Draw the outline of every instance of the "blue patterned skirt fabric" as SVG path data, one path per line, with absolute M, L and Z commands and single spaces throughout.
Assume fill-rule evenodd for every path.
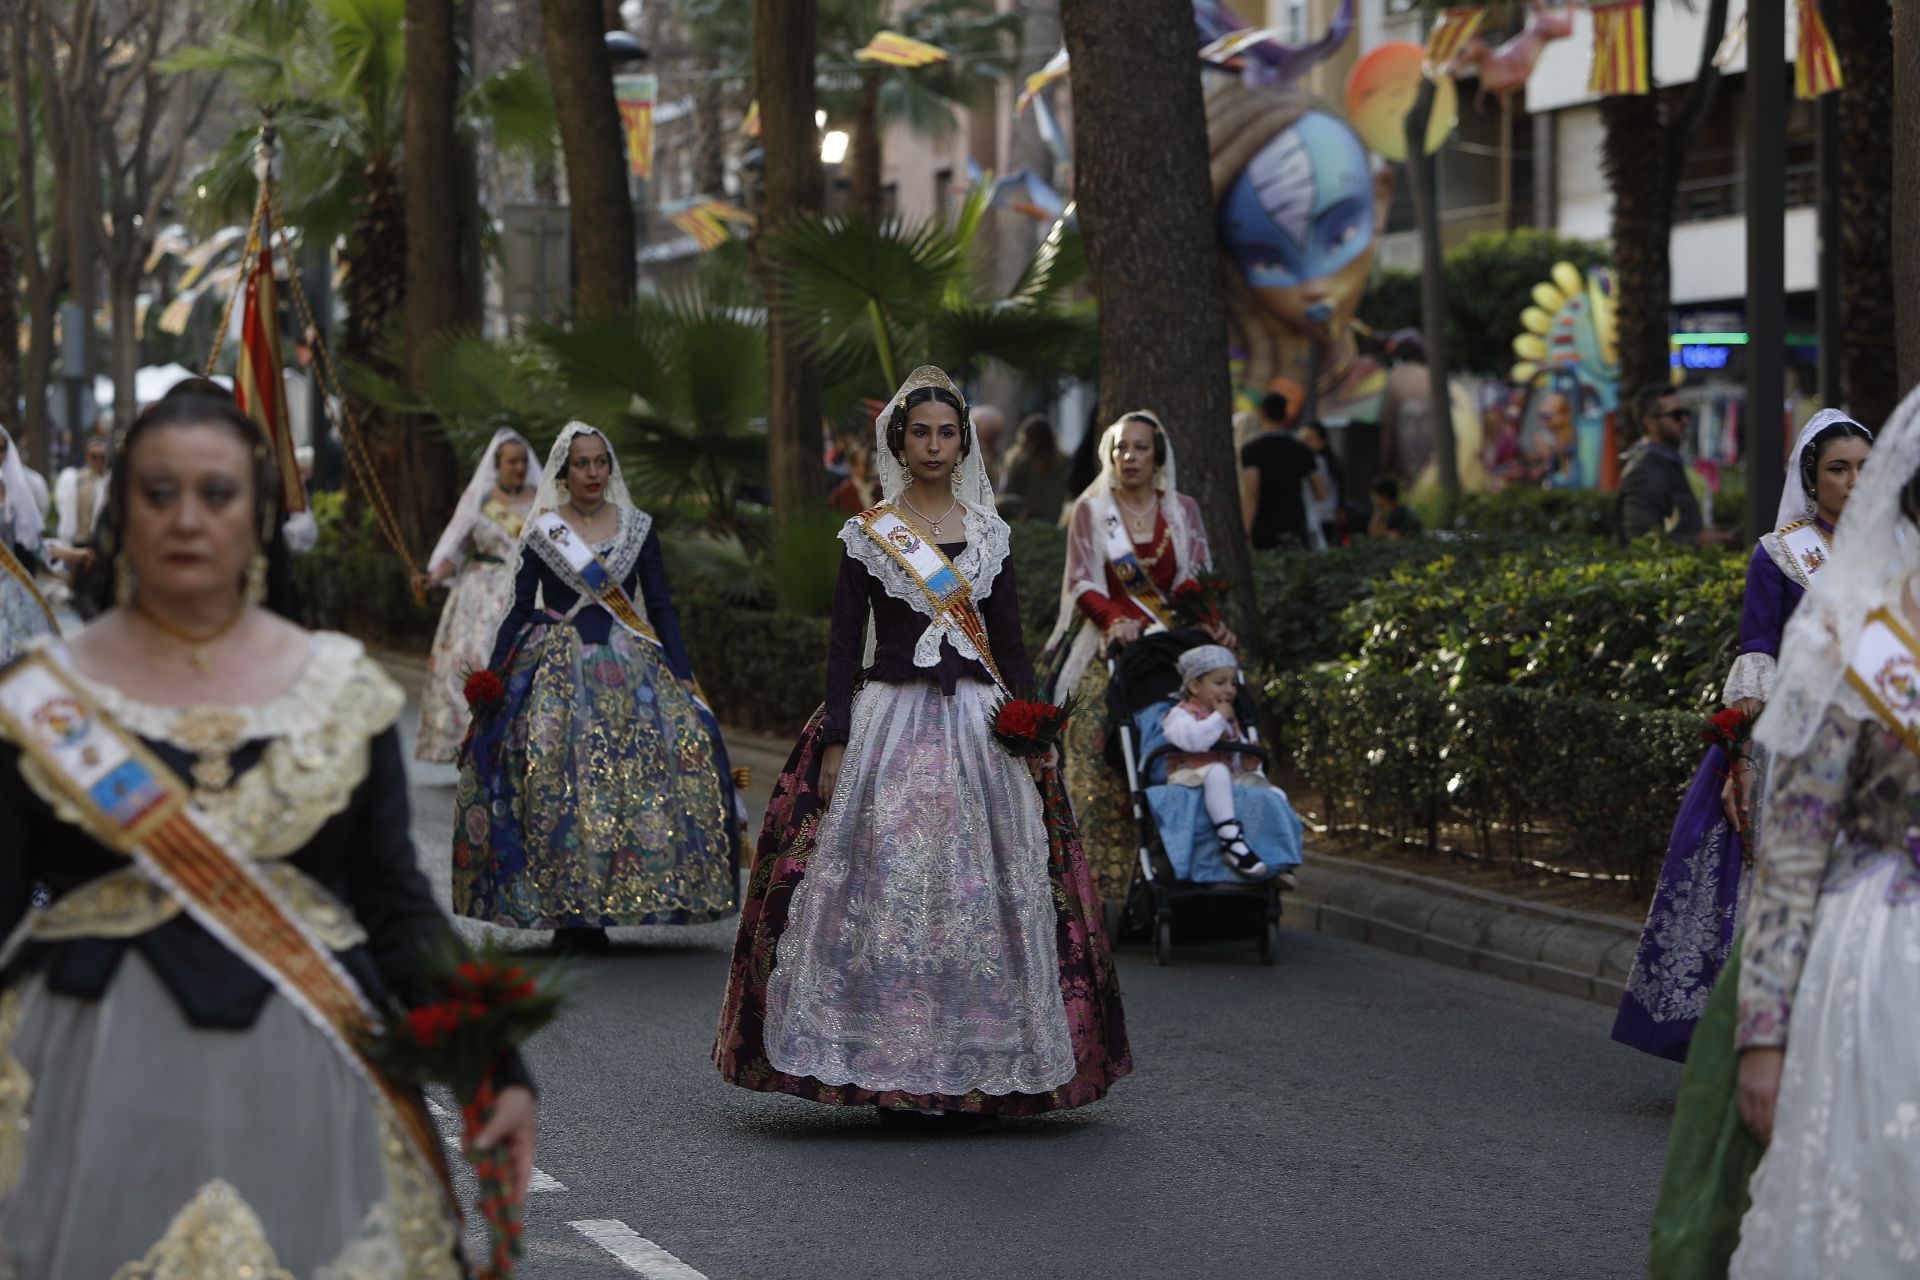
M 1245 882 L 1220 855 L 1220 842 L 1205 808 L 1201 787 L 1172 784 L 1148 787 L 1145 795 L 1176 879 L 1201 883 Z M 1267 879 L 1301 865 L 1304 827 L 1282 790 L 1264 782 L 1256 784 L 1237 783 L 1233 788 L 1235 815 L 1242 825 L 1246 842 L 1268 867 Z
M 718 730 L 652 645 L 616 627 L 605 644 L 588 644 L 569 623 L 541 622 L 528 628 L 506 671 L 507 706 L 477 728 L 464 757 L 456 803 L 452 904 L 464 916 L 504 926 L 533 929 L 699 923 L 729 914 L 736 906 L 737 862 L 731 788 Z

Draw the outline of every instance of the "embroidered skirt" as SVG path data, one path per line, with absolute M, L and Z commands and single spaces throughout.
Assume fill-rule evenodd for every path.
M 870 684 L 856 696 L 853 727 L 832 804 L 823 814 L 818 792 L 820 715 L 807 725 L 769 806 L 749 887 L 714 1054 L 723 1077 L 740 1086 L 838 1104 L 1026 1114 L 1084 1106 L 1132 1069 L 1117 981 L 1070 810 L 1056 778 L 1038 791 L 1023 765 L 994 744 L 986 727 L 992 695 L 984 684 L 964 680 L 950 699 L 931 684 Z
M 476 731 L 463 763 L 457 796 L 451 898 L 458 914 L 504 926 L 533 929 L 701 923 L 734 910 L 737 874 L 731 791 L 717 729 L 651 645 L 616 627 L 605 644 L 586 644 L 573 624 L 544 620 L 529 628 L 507 672 L 507 706 Z
M 44 608 L 27 581 L 20 576 L 27 572 L 18 560 L 9 556 L 0 566 L 0 664 L 5 664 L 24 649 L 29 641 L 38 636 L 53 633 L 53 627 Z
M 514 568 L 497 560 L 470 560 L 454 579 L 437 628 L 421 698 L 421 715 L 415 750 L 416 759 L 443 763 L 454 761 L 468 728 L 469 714 L 464 694 L 465 676 L 486 667 L 498 629 L 513 599 Z
M 457 1255 L 458 1230 L 431 1175 L 418 1164 L 375 1105 L 368 1087 L 330 1044 L 289 1004 L 275 995 L 248 1030 L 195 1028 L 137 950 L 128 951 L 106 995 L 99 1001 L 55 994 L 36 973 L 0 996 L 0 1274 L 43 1280 L 254 1275 L 312 1280 L 453 1280 L 463 1274 Z
M 1099 899 L 1117 906 L 1124 903 L 1136 868 L 1138 842 L 1124 777 L 1105 757 L 1107 692 L 1110 676 L 1103 660 L 1090 662 L 1077 687 L 1082 709 L 1069 723 L 1062 753 L 1065 783 L 1079 821 L 1080 837 Z

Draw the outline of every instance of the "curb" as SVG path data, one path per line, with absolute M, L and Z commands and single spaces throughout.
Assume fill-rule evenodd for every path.
M 1610 1006 L 1620 1001 L 1642 930 L 1628 921 L 1535 903 L 1426 876 L 1330 855 L 1311 853 L 1299 872 L 1300 890 L 1288 895 L 1286 921 L 1289 926 L 1349 939 Z

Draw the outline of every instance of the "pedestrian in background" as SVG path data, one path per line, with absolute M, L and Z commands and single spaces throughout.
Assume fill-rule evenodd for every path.
M 1018 497 L 1021 517 L 1049 524 L 1057 523 L 1066 498 L 1066 486 L 1069 458 L 1059 450 L 1052 424 L 1044 415 L 1034 414 L 1023 420 L 1014 446 L 1002 464 L 997 492 L 1003 500 Z
M 1332 544 L 1336 514 L 1343 500 L 1345 485 L 1344 469 L 1332 450 L 1325 425 L 1316 419 L 1303 427 L 1301 440 L 1313 454 L 1317 473 L 1323 483 L 1317 495 L 1309 479 L 1303 498 L 1306 504 L 1309 541 L 1318 550 L 1323 550 Z
M 1634 403 L 1644 436 L 1625 454 L 1617 504 L 1621 537 L 1628 543 L 1655 532 L 1683 546 L 1727 545 L 1733 538 L 1727 531 L 1707 529 L 1680 450 L 1694 414 L 1668 386 L 1651 385 L 1636 392 Z
M 1328 489 L 1310 448 L 1286 432 L 1291 410 L 1287 397 L 1275 392 L 1265 395 L 1259 405 L 1262 432 L 1241 450 L 1241 502 L 1243 521 L 1257 550 L 1273 549 L 1288 543 L 1301 547 L 1308 546 L 1307 496 L 1324 502 Z
M 1373 510 L 1368 529 L 1369 536 L 1396 539 L 1416 536 L 1422 532 L 1422 524 L 1412 509 L 1401 503 L 1398 483 L 1390 477 L 1381 477 L 1370 487 Z

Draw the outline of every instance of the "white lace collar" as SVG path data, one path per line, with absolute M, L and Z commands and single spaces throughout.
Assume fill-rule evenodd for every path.
M 635 565 L 653 525 L 653 517 L 637 508 L 622 506 L 620 510 L 620 528 L 611 539 L 593 544 L 593 549 L 614 582 L 623 584 Z M 593 594 L 558 549 L 529 525 L 523 539 L 559 577 L 584 596 Z
M 370 660 L 361 641 L 332 631 L 310 634 L 308 660 L 290 686 L 273 699 L 255 704 L 204 703 L 168 705 L 140 701 L 78 670 L 66 645 L 51 637 L 38 637 L 27 648 L 42 649 L 114 720 L 142 738 L 195 750 L 199 744 L 197 728 L 209 715 L 218 713 L 234 742 L 307 737 L 327 730 L 334 720 L 346 689 L 356 681 L 369 680 L 385 685 L 383 705 L 391 704 L 391 713 L 378 728 L 388 727 L 404 708 L 404 693 Z
M 940 641 L 944 637 L 962 658 L 981 662 L 983 656 L 958 628 L 939 625 L 927 597 L 907 568 L 877 544 L 857 517 L 844 523 L 838 535 L 850 554 L 878 582 L 889 597 L 907 604 L 929 621 L 915 647 L 915 665 L 926 669 L 938 665 Z M 995 512 L 967 504 L 968 537 L 965 548 L 951 560 L 954 570 L 968 582 L 975 605 L 984 601 L 991 593 L 1010 551 L 1010 528 Z

